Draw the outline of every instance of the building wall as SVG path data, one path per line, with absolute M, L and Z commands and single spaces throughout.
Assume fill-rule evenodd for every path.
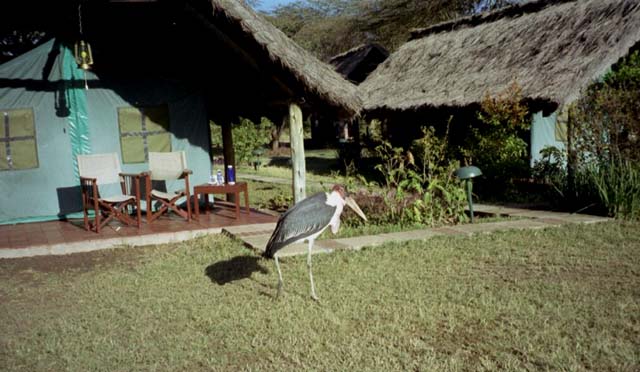
M 563 119 L 563 111 L 560 109 L 545 117 L 541 111 L 533 114 L 531 129 L 531 138 L 530 163 L 533 168 L 535 162 L 542 159 L 540 152 L 545 146 L 554 146 L 562 150 L 566 150 L 566 120 Z

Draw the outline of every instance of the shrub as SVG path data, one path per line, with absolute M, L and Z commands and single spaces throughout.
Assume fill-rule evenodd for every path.
M 386 211 L 382 218 L 394 223 L 407 224 L 421 224 L 433 226 L 438 224 L 463 222 L 466 218 L 464 211 L 466 203 L 465 191 L 460 181 L 452 175 L 459 163 L 448 161 L 445 157 L 447 143 L 446 136 L 442 139 L 435 136 L 435 131 L 432 127 L 423 130 L 423 136 L 414 142 L 410 152 L 400 148 L 395 148 L 387 142 L 380 144 L 375 150 L 381 161 L 375 168 L 383 175 L 385 184 L 384 203 Z
M 251 120 L 245 119 L 241 119 L 239 123 L 233 126 L 233 143 L 237 162 L 241 162 L 250 163 L 253 158 L 253 151 L 264 146 L 270 142 L 270 134 L 273 124 L 269 119 L 262 117 L 260 123 L 254 124 Z
M 589 183 L 595 186 L 600 203 L 607 209 L 609 215 L 625 219 L 640 219 L 640 166 L 627 160 L 617 158 L 601 164 L 591 163 L 586 168 Z
M 546 196 L 559 201 L 564 198 L 567 187 L 567 159 L 565 151 L 553 146 L 546 146 L 540 151 L 541 159 L 535 162 L 532 172 L 533 178 L 540 184 L 551 187 L 554 192 Z
M 578 156 L 577 161 L 584 164 L 594 160 L 606 159 L 611 161 L 617 158 L 640 162 L 640 103 L 640 55 L 636 51 L 620 66 L 619 70 L 608 73 L 601 83 L 592 84 L 576 103 L 572 112 L 573 122 L 572 139 L 574 148 Z
M 268 119 L 263 117 L 258 125 L 247 119 L 241 117 L 239 123 L 232 125 L 233 144 L 237 163 L 250 163 L 254 157 L 253 151 L 263 147 L 271 141 L 271 131 L 274 124 Z M 217 148 L 222 148 L 222 131 L 220 126 L 210 123 L 211 133 L 211 139 L 212 147 Z
M 512 179 L 522 177 L 528 174 L 529 168 L 527 158 L 527 144 L 523 139 L 530 127 L 530 123 L 528 110 L 522 99 L 522 91 L 518 84 L 513 83 L 504 91 L 495 96 L 485 95 L 481 103 L 481 109 L 477 116 L 482 125 L 472 128 L 471 133 L 463 151 L 467 163 L 476 165 L 482 170 L 488 182 L 494 186 L 510 183 Z
M 571 112 L 572 122 L 571 138 L 572 148 L 571 166 L 576 176 L 573 192 L 579 201 L 590 200 L 605 207 L 609 214 L 616 217 L 636 219 L 640 218 L 640 140 L 640 61 L 640 54 L 636 51 L 622 62 L 617 68 L 605 75 L 601 82 L 596 82 L 590 86 L 572 108 Z
M 276 211 L 282 213 L 286 211 L 289 207 L 293 205 L 293 196 L 286 194 L 278 194 L 272 198 L 268 200 L 267 208 L 271 210 Z

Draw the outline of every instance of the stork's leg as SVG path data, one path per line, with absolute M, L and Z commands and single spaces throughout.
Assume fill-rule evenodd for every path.
M 274 257 L 276 266 L 278 273 L 279 280 L 278 281 L 278 289 L 276 297 L 276 299 L 279 298 L 283 288 L 283 281 L 277 253 L 273 255 L 275 256 Z
M 314 241 L 314 239 L 309 239 L 308 244 L 308 251 L 307 264 L 309 272 L 309 275 L 311 287 L 311 296 L 315 301 L 319 300 L 316 294 L 312 271 L 312 268 L 311 253 Z

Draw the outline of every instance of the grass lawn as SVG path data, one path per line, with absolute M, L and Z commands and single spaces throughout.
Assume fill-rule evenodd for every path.
M 293 193 L 291 185 L 274 183 L 269 183 L 247 180 L 250 207 L 256 207 L 264 209 L 278 210 L 274 204 L 274 200 L 279 204 L 281 203 L 288 206 L 293 200 Z M 330 191 L 330 186 L 325 189 L 312 184 L 307 186 L 307 196 L 320 191 Z M 285 208 L 278 212 L 284 212 Z
M 309 150 L 305 152 L 306 174 L 307 181 L 316 182 L 322 182 L 326 183 L 330 186 L 337 181 L 334 175 L 341 170 L 341 165 L 335 149 L 324 149 L 322 150 Z M 256 169 L 252 166 L 245 164 L 238 164 L 238 173 L 250 174 L 287 179 L 292 179 L 292 171 L 290 161 L 290 156 L 261 156 L 262 165 Z
M 517 231 L 467 237 L 437 237 L 428 241 L 386 245 L 357 252 L 347 251 L 314 256 L 314 275 L 321 302 L 310 300 L 305 257 L 282 259 L 286 295 L 274 301 L 277 276 L 272 261 L 264 260 L 224 235 L 209 236 L 178 244 L 123 249 L 87 254 L 0 261 L 0 371 L 264 370 L 451 370 L 554 370 L 638 371 L 640 360 L 640 224 L 614 222 L 531 231 Z

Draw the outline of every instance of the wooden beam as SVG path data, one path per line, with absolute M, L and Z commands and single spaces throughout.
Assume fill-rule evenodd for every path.
M 289 106 L 289 120 L 290 130 L 291 152 L 293 179 L 293 187 L 294 203 L 297 203 L 306 197 L 306 169 L 304 147 L 303 121 L 301 108 L 295 103 L 291 103 Z
M 224 120 L 221 124 L 222 130 L 224 165 L 223 174 L 225 177 L 225 183 L 226 181 L 226 172 L 227 166 L 231 165 L 236 170 L 235 157 L 235 153 L 233 145 L 232 125 L 230 120 Z M 226 200 L 234 203 L 235 199 L 235 194 L 227 194 Z
M 294 92 L 281 79 L 276 76 L 276 70 L 275 65 L 278 63 L 270 60 L 266 62 L 272 66 L 266 65 L 257 61 L 254 55 L 244 49 L 234 40 L 223 31 L 218 28 L 210 19 L 206 18 L 198 11 L 188 4 L 184 7 L 190 15 L 195 18 L 206 28 L 220 41 L 228 47 L 230 51 L 254 70 L 264 83 L 269 78 L 281 89 L 290 96 L 294 96 Z M 270 73 L 265 73 L 266 69 Z M 293 74 L 292 72 L 288 71 L 289 73 Z

